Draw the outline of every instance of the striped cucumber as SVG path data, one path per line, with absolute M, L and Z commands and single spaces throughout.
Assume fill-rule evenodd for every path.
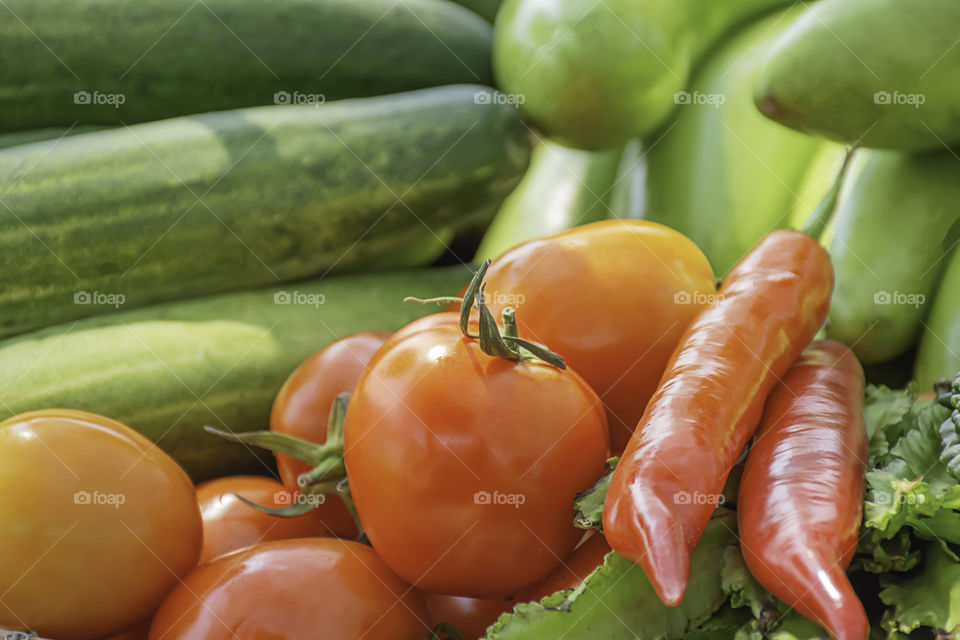
M 492 84 L 491 55 L 492 28 L 488 22 L 467 9 L 443 0 L 156 0 L 6 0 L 0 6 L 0 83 L 0 130 L 17 130 L 60 125 L 133 123 L 195 113 L 260 105 L 371 96 L 455 83 Z
M 450 86 L 379 98 L 334 102 L 321 107 L 275 106 L 205 114 L 87 134 L 0 151 L 0 337 L 95 314 L 169 300 L 310 277 L 327 271 L 365 268 L 373 260 L 383 269 L 431 260 L 431 255 L 411 255 L 406 249 L 413 242 L 489 218 L 519 180 L 530 156 L 527 134 L 514 108 L 490 101 L 489 89 L 473 86 Z
M 0 342 L 0 415 L 4 418 L 20 412 L 55 407 L 78 409 L 104 414 L 137 429 L 175 457 L 196 480 L 248 470 L 265 470 L 252 451 L 202 432 L 203 424 L 240 431 L 266 428 L 274 395 L 290 372 L 314 351 L 345 334 L 362 330 L 394 330 L 435 309 L 401 301 L 405 295 L 424 296 L 454 294 L 472 276 L 467 268 L 459 266 L 441 269 L 404 271 L 381 274 L 354 274 L 149 307 L 52 327 Z

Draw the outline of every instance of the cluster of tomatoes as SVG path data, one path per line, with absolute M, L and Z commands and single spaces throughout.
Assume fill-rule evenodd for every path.
M 601 562 L 609 548 L 600 533 L 587 538 L 573 524 L 573 500 L 602 474 L 607 457 L 622 451 L 686 326 L 715 292 L 715 279 L 707 260 L 688 238 L 655 223 L 622 220 L 596 223 L 516 247 L 497 260 L 467 291 L 464 313 L 445 311 L 423 317 L 393 334 L 357 333 L 325 347 L 294 371 L 275 400 L 269 432 L 237 438 L 275 450 L 280 478 L 226 477 L 194 487 L 174 461 L 138 433 L 106 418 L 78 412 L 48 411 L 22 415 L 0 424 L 4 462 L 0 479 L 7 488 L 0 531 L 0 626 L 33 630 L 57 640 L 93 640 L 142 624 L 127 637 L 153 640 L 311 638 L 414 640 L 431 637 L 435 629 L 476 639 L 505 609 L 576 584 Z

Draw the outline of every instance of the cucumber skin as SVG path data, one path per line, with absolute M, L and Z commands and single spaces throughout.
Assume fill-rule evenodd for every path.
M 830 251 L 836 274 L 836 283 L 827 323 L 827 336 L 848 344 L 865 365 L 883 362 L 902 354 L 914 345 L 927 314 L 933 305 L 935 292 L 949 261 L 947 254 L 953 247 L 944 245 L 948 230 L 960 217 L 960 167 L 950 151 L 915 155 L 890 151 L 862 150 L 854 161 L 842 190 L 834 220 Z M 897 304 L 893 295 L 903 296 Z M 888 301 L 883 300 L 884 292 L 891 297 Z
M 265 458 L 240 445 L 206 434 L 203 425 L 238 431 L 267 429 L 272 400 L 288 375 L 309 355 L 337 338 L 360 330 L 394 330 L 438 308 L 402 302 L 404 296 L 454 295 L 472 276 L 467 267 L 448 268 L 339 276 L 116 313 L 49 328 L 0 342 L 0 414 L 4 418 L 27 411 L 49 408 L 79 409 L 106 415 L 137 429 L 174 457 L 196 481 L 243 472 L 264 472 L 270 468 Z M 274 295 L 280 291 L 326 296 L 321 306 L 274 304 Z
M 442 0 L 303 0 L 207 0 L 201 3 L 187 0 L 5 0 L 0 21 L 0 59 L 18 63 L 4 65 L 0 79 L 0 131 L 81 124 L 127 124 L 195 113 L 275 103 L 276 92 L 321 94 L 328 100 L 386 94 L 447 84 L 475 83 L 492 85 L 490 23 L 467 9 Z M 75 104 L 74 94 L 79 91 L 124 95 L 123 104 Z
M 123 294 L 124 308 L 316 276 L 330 270 L 358 270 L 375 260 L 379 268 L 412 266 L 436 256 L 405 256 L 405 246 L 431 232 L 437 234 L 489 219 L 521 177 L 529 159 L 527 132 L 514 108 L 476 100 L 492 91 L 483 87 L 457 86 L 316 106 L 274 106 L 199 115 L 87 134 L 0 151 L 0 269 L 0 338 L 115 309 L 109 305 L 74 304 L 75 293 Z

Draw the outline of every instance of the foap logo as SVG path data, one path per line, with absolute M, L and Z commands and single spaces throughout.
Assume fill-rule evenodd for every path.
M 30 631 L 14 631 L 0 627 L 0 640 L 40 640 L 36 632 Z
M 674 103 L 678 105 L 704 105 L 718 108 L 726 102 L 726 96 L 723 94 L 702 93 L 698 91 L 690 92 L 684 91 L 680 91 L 674 94 Z
M 912 306 L 916 309 L 925 304 L 926 298 L 924 294 L 914 293 L 907 293 L 896 291 L 892 292 L 884 291 L 879 291 L 874 294 L 874 305 L 897 305 Z
M 110 293 L 95 291 L 91 292 L 85 291 L 79 291 L 74 293 L 74 304 L 81 305 L 112 306 L 117 309 L 125 303 L 125 295 L 117 293 Z
M 284 91 L 279 91 L 274 94 L 273 99 L 275 105 L 310 105 L 319 106 L 325 103 L 325 95 L 318 93 L 304 93 L 297 91 L 290 92 Z
M 709 494 L 696 491 L 692 492 L 681 491 L 674 494 L 674 503 L 680 505 L 720 505 L 725 503 L 725 496 L 722 494 Z
M 277 291 L 274 295 L 274 304 L 283 305 L 303 305 L 312 306 L 316 308 L 325 303 L 325 294 L 306 293 L 297 291 Z
M 304 505 L 308 505 L 316 507 L 325 503 L 326 498 L 326 494 L 306 494 L 298 492 L 294 494 L 287 491 L 279 490 L 274 495 L 274 503 L 279 506 Z
M 484 301 L 489 304 L 505 307 L 518 307 L 524 304 L 525 300 L 525 296 L 522 294 L 510 294 L 498 292 L 494 292 L 490 293 L 484 293 Z
M 889 92 L 885 91 L 879 91 L 874 94 L 874 103 L 878 105 L 900 105 L 911 106 L 917 109 L 926 102 L 925 94 L 902 93 L 898 91 Z
M 524 94 L 509 94 L 496 91 L 479 91 L 474 94 L 474 104 L 494 104 L 507 105 L 517 107 L 524 104 L 526 100 Z
M 82 491 L 76 491 L 73 498 L 74 504 L 79 505 L 104 506 L 109 506 L 118 509 L 126 502 L 126 495 L 118 493 L 104 493 L 97 491 L 92 492 Z
M 474 495 L 474 504 L 479 505 L 508 505 L 518 509 L 526 502 L 525 494 L 519 493 L 502 493 L 498 491 L 491 492 L 485 491 L 477 491 Z
M 897 492 L 895 493 L 884 493 L 875 493 L 870 501 L 875 504 L 887 506 L 896 504 L 903 505 L 922 505 L 926 503 L 926 498 L 924 494 L 904 493 Z
M 117 108 L 125 103 L 126 99 L 124 94 L 120 93 L 102 93 L 98 91 L 90 92 L 83 90 L 74 93 L 73 98 L 74 104 L 81 105 L 109 105 Z
M 708 293 L 697 291 L 679 291 L 674 294 L 674 304 L 681 305 L 708 305 L 722 300 L 722 295 L 713 292 Z

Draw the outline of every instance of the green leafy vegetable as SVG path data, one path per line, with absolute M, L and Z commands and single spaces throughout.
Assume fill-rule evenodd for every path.
M 946 553 L 940 545 L 930 543 L 924 551 L 925 561 L 921 571 L 907 578 L 895 575 L 882 577 L 881 583 L 884 588 L 880 594 L 881 600 L 891 607 L 883 622 L 884 627 L 891 632 L 909 633 L 920 627 L 929 627 L 950 634 L 960 633 L 960 565 L 951 554 Z M 940 635 L 945 638 L 954 636 Z
M 613 472 L 620 458 L 614 457 L 607 460 L 605 467 L 605 473 L 589 488 L 577 495 L 574 502 L 574 507 L 576 511 L 575 524 L 578 528 L 588 529 L 592 528 L 602 532 L 602 525 L 603 505 Z
M 536 603 L 522 603 L 517 605 L 512 613 L 505 614 L 487 631 L 486 640 L 592 640 L 598 638 L 612 640 L 681 639 L 688 630 L 695 628 L 714 614 L 727 598 L 721 586 L 721 569 L 726 549 L 735 543 L 735 514 L 724 510 L 718 512 L 708 525 L 691 561 L 691 575 L 685 598 L 679 607 L 666 607 L 658 598 L 640 566 L 614 553 L 608 554 L 603 565 L 586 578 L 577 589 L 559 592 Z

